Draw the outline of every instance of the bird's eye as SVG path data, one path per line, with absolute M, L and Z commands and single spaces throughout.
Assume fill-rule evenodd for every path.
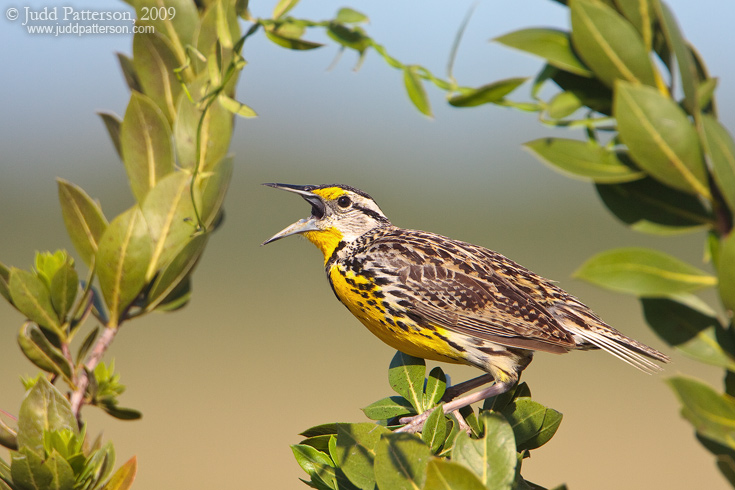
M 347 196 L 340 196 L 337 201 L 338 205 L 342 208 L 346 208 L 350 206 L 352 202 L 351 203 L 351 199 Z

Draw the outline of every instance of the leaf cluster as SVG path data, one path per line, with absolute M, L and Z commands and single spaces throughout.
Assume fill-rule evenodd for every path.
M 619 0 L 613 1 L 569 0 L 571 31 L 526 29 L 502 36 L 496 41 L 546 59 L 546 65 L 535 79 L 531 94 L 540 102 L 542 120 L 550 125 L 585 128 L 587 141 L 557 138 L 538 139 L 525 145 L 541 159 L 572 176 L 593 181 L 603 203 L 613 215 L 636 231 L 664 236 L 701 230 L 706 231 L 705 256 L 712 263 L 714 275 L 655 249 L 623 248 L 602 252 L 586 261 L 575 275 L 607 289 L 639 296 L 647 322 L 662 339 L 688 357 L 727 370 L 724 395 L 701 382 L 681 375 L 668 380 L 683 406 L 682 415 L 694 425 L 699 439 L 717 458 L 718 467 L 735 486 L 735 447 L 728 435 L 735 418 L 732 377 L 735 357 L 735 329 L 732 318 L 735 301 L 735 235 L 732 231 L 735 212 L 735 142 L 717 118 L 716 79 L 710 77 L 697 51 L 686 41 L 668 5 L 658 0 Z M 716 287 L 727 315 L 723 320 L 692 292 Z M 559 90 L 548 102 L 539 98 L 540 89 L 551 81 Z
M 14 435 L 17 443 L 11 452 L 10 466 L 0 460 L 0 489 L 5 490 L 127 490 L 131 486 L 136 470 L 137 463 L 134 457 L 114 473 L 115 453 L 111 443 L 102 445 L 99 439 L 89 446 L 86 441 L 86 425 L 79 429 L 69 400 L 44 378 L 40 377 L 27 394 L 20 408 L 17 431 Z
M 544 59 L 546 64 L 534 81 L 531 93 L 539 105 L 541 122 L 555 126 L 584 128 L 586 141 L 547 137 L 527 143 L 526 147 L 546 163 L 572 176 L 593 182 L 604 205 L 613 215 L 636 231 L 664 236 L 695 231 L 706 231 L 705 257 L 711 263 L 714 275 L 655 249 L 623 248 L 603 252 L 586 261 L 575 275 L 607 289 L 639 296 L 647 323 L 668 345 L 701 362 L 726 369 L 725 394 L 720 394 L 702 382 L 679 375 L 668 380 L 682 404 L 682 415 L 694 425 L 699 439 L 716 457 L 723 474 L 735 485 L 735 446 L 729 438 L 730 427 L 735 423 L 733 373 L 735 354 L 735 329 L 732 318 L 735 305 L 735 235 L 732 231 L 735 212 L 735 143 L 732 136 L 718 120 L 715 93 L 717 79 L 710 76 L 700 55 L 685 39 L 669 7 L 661 0 L 568 0 L 571 30 L 525 29 L 496 38 L 498 42 Z M 726 314 L 724 320 L 692 292 L 716 287 Z M 540 98 L 541 89 L 552 83 L 557 92 L 547 101 Z
M 308 429 L 301 434 L 305 439 L 291 447 L 296 460 L 309 476 L 308 485 L 321 490 L 382 489 L 542 489 L 537 485 L 525 481 L 520 474 L 522 460 L 551 439 L 561 423 L 562 414 L 531 400 L 528 386 L 523 382 L 508 393 L 487 400 L 477 414 L 470 406 L 446 415 L 443 410 L 443 401 L 447 387 L 446 376 L 438 366 L 427 375 L 424 360 L 397 352 L 389 367 L 389 383 L 397 394 L 377 401 L 364 408 L 365 415 L 376 422 L 325 424 Z M 403 425 L 401 418 L 422 413 L 433 409 L 420 434 L 394 432 Z
M 25 270 L 0 264 L 0 295 L 27 319 L 18 333 L 18 343 L 24 355 L 44 373 L 24 381 L 28 393 L 17 420 L 18 428 L 0 419 L 0 444 L 14 450 L 11 466 L 0 461 L 1 488 L 94 489 L 128 489 L 135 473 L 134 459 L 111 477 L 115 456 L 111 444 L 89 446 L 79 410 L 85 405 L 95 405 L 114 417 L 127 420 L 140 418 L 139 411 L 118 406 L 118 398 L 125 390 L 113 365 L 100 362 L 123 323 L 152 312 L 181 309 L 190 299 L 192 274 L 211 234 L 223 220 L 223 203 L 233 169 L 233 159 L 227 155 L 236 115 L 253 118 L 255 112 L 234 98 L 239 75 L 246 63 L 240 54 L 247 36 L 241 34 L 237 16 L 246 8 L 245 2 L 230 0 L 167 0 L 175 15 L 148 21 L 136 20 L 138 27 L 147 23 L 154 29 L 138 29 L 132 41 L 132 57 L 117 55 L 131 97 L 123 118 L 107 112 L 100 115 L 127 175 L 134 202 L 131 207 L 113 218 L 105 215 L 100 203 L 75 184 L 58 178 L 58 194 L 63 220 L 78 260 L 65 251 L 37 253 L 33 269 Z M 132 0 L 128 2 L 139 14 L 160 8 L 157 0 Z M 72 344 L 88 319 L 100 325 L 89 329 L 72 351 Z M 63 397 L 54 385 L 62 379 L 72 391 Z M 49 417 L 58 419 L 61 425 L 49 424 Z M 86 273 L 80 272 L 79 265 L 86 266 Z

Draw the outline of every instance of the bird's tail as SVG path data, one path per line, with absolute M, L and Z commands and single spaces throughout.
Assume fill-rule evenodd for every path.
M 604 350 L 621 360 L 649 374 L 655 373 L 663 369 L 651 359 L 667 364 L 671 359 L 664 354 L 623 334 L 607 324 L 588 308 L 580 302 L 567 300 L 562 304 L 558 304 L 551 308 L 555 317 L 564 328 L 571 333 L 580 348 L 596 347 Z

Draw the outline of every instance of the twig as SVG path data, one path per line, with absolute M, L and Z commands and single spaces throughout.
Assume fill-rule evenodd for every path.
M 76 389 L 71 396 L 71 406 L 73 415 L 79 420 L 79 414 L 89 382 L 87 371 L 93 371 L 96 366 L 99 362 L 108 348 L 117 333 L 118 328 L 106 327 L 100 337 L 95 344 L 84 365 L 85 369 L 79 372 L 76 381 Z

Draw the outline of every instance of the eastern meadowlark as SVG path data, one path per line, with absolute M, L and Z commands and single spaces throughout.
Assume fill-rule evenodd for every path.
M 504 392 L 511 388 L 531 361 L 534 351 L 564 353 L 571 350 L 600 348 L 647 373 L 662 369 L 650 360 L 669 362 L 668 356 L 626 336 L 607 324 L 577 299 L 549 281 L 496 252 L 429 232 L 394 227 L 369 194 L 345 185 L 307 185 L 263 184 L 301 195 L 312 207 L 311 216 L 294 223 L 267 240 L 263 244 L 296 234 L 302 234 L 322 251 L 328 280 L 336 297 L 375 335 L 388 345 L 409 355 L 426 359 L 474 366 L 489 374 L 464 383 L 458 394 L 494 380 L 490 387 L 458 398 L 446 404 L 444 410 L 448 412 Z M 404 429 L 417 431 L 429 413 L 414 417 Z

